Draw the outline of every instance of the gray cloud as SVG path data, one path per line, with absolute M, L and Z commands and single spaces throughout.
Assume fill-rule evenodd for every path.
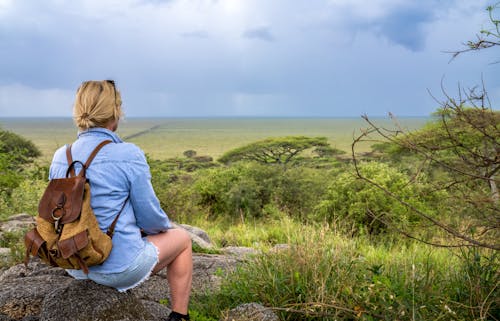
M 242 35 L 244 38 L 253 39 L 257 39 L 270 42 L 274 42 L 276 40 L 271 31 L 269 27 L 262 26 L 264 27 L 259 27 L 246 30 Z
M 495 51 L 463 57 L 448 65 L 449 57 L 442 51 L 454 49 L 474 35 L 477 27 L 487 20 L 481 0 L 471 6 L 467 1 L 451 0 L 439 5 L 435 0 L 377 0 L 366 2 L 351 0 L 312 1 L 308 0 L 196 1 L 150 1 L 122 0 L 119 7 L 97 0 L 59 2 L 55 0 L 47 0 L 48 4 L 28 1 L 11 1 L 12 10 L 0 11 L 0 115 L 55 115 L 68 116 L 67 106 L 81 81 L 91 79 L 115 79 L 122 92 L 126 111 L 128 116 L 221 116 L 226 115 L 287 116 L 356 116 L 363 113 L 382 115 L 388 110 L 400 115 L 429 115 L 437 106 L 427 94 L 427 87 L 439 94 L 440 79 L 446 73 L 448 82 L 464 80 L 473 86 L 483 72 L 486 85 L 499 89 L 498 66 L 486 64 L 496 60 Z M 343 7 L 333 6 L 333 2 L 341 3 Z
M 391 41 L 407 48 L 413 51 L 421 51 L 424 49 L 425 41 L 427 34 L 423 27 L 427 23 L 431 22 L 435 17 L 433 12 L 427 8 L 427 10 L 412 8 L 406 8 L 404 9 L 395 11 L 382 21 L 377 23 L 380 27 L 380 32 Z

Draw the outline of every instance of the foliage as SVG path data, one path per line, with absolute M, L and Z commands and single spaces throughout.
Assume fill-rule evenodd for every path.
M 19 169 L 13 168 L 13 158 L 11 155 L 4 153 L 0 153 L 0 192 L 6 195 L 10 193 L 10 191 L 18 185 L 18 183 L 22 176 Z
M 0 268 L 4 266 L 1 265 L 10 266 L 20 263 L 23 259 L 25 254 L 24 241 L 23 243 L 25 231 L 17 231 L 15 232 L 4 232 L 0 234 L 0 248 L 8 248 L 10 251 L 10 256 L 5 260 L 0 260 Z
M 460 250 L 459 255 L 462 263 L 456 271 L 456 277 L 462 279 L 463 282 L 456 284 L 450 305 L 451 309 L 458 314 L 470 314 L 472 320 L 496 320 L 491 317 L 500 315 L 500 282 L 500 257 L 497 251 L 482 251 L 477 248 L 465 248 Z M 468 305 L 459 303 L 468 302 Z
M 0 128 L 0 154 L 6 154 L 12 156 L 11 160 L 13 168 L 15 168 L 22 164 L 30 163 L 35 158 L 41 155 L 39 149 L 30 141 L 24 138 L 19 135 L 9 131 L 1 130 Z
M 196 172 L 193 177 L 192 198 L 197 200 L 199 206 L 207 210 L 210 218 L 223 216 L 232 219 L 238 219 L 243 222 L 250 218 L 272 217 L 274 212 L 290 215 L 292 217 L 303 220 L 310 219 L 309 214 L 325 193 L 328 182 L 334 178 L 339 169 L 318 169 L 301 166 L 293 167 L 285 171 L 276 166 L 269 166 L 253 162 L 239 162 L 227 167 L 215 168 Z
M 445 190 L 449 197 L 442 200 L 443 205 L 447 205 L 454 216 L 435 217 L 432 213 L 412 206 L 403 199 L 367 177 L 360 172 L 357 164 L 359 163 L 354 154 L 358 177 L 383 191 L 387 196 L 412 209 L 413 213 L 428 221 L 454 237 L 448 245 L 468 244 L 498 249 L 500 214 L 498 206 L 500 198 L 498 190 L 498 172 L 500 168 L 500 160 L 498 156 L 500 149 L 500 113 L 482 105 L 487 100 L 485 91 L 479 93 L 471 92 L 459 101 L 448 97 L 436 114 L 436 119 L 420 130 L 403 134 L 377 126 L 366 117 L 371 128 L 354 142 L 353 147 L 361 140 L 374 133 L 380 134 L 387 142 L 379 151 L 383 149 L 398 156 L 390 158 L 397 163 L 410 159 L 414 160 L 412 173 L 415 177 L 412 182 L 418 182 L 418 177 L 423 175 L 432 178 L 433 189 L 437 195 Z M 411 235 L 410 230 L 404 234 Z M 474 107 L 463 107 L 470 104 Z
M 326 146 L 318 146 L 315 150 L 314 148 L 313 153 L 317 155 L 319 157 L 332 157 L 346 154 L 346 152 L 342 150 L 338 149 L 328 145 L 324 145 Z
M 244 223 L 238 222 L 228 222 L 227 219 L 206 220 L 198 218 L 192 221 L 196 226 L 200 226 L 210 235 L 212 242 L 221 247 L 234 246 L 250 247 L 255 249 L 266 250 L 278 244 L 285 244 L 289 242 L 289 236 L 292 230 L 299 230 L 303 228 L 304 223 L 300 223 L 282 214 L 274 218 L 266 219 L 258 219 L 248 220 Z
M 421 173 L 434 174 L 436 167 L 441 175 L 433 176 L 436 190 L 446 189 L 450 196 L 448 204 L 456 215 L 449 220 L 437 219 L 426 212 L 412 207 L 413 212 L 451 236 L 450 241 L 431 244 L 441 246 L 477 246 L 496 250 L 500 250 L 500 198 L 498 173 L 500 169 L 500 112 L 493 109 L 483 83 L 482 88 L 459 89 L 457 97 L 450 97 L 443 88 L 444 101 L 437 101 L 441 107 L 436 114 L 439 118 L 439 122 L 434 122 L 424 129 L 415 133 L 406 133 L 401 137 L 402 129 L 389 130 L 377 125 L 364 116 L 370 127 L 355 140 L 352 146 L 354 162 L 358 177 L 382 190 L 389 196 L 404 204 L 408 204 L 396 195 L 390 193 L 387 189 L 366 177 L 357 169 L 358 160 L 354 151 L 356 145 L 360 142 L 373 139 L 370 135 L 376 133 L 382 136 L 385 141 L 392 145 L 377 146 L 385 150 L 411 152 L 419 162 L 415 176 Z M 475 41 L 468 41 L 468 49 L 453 53 L 453 58 L 466 51 L 486 49 L 500 45 L 499 19 L 494 16 L 500 7 L 500 3 L 487 7 L 492 28 L 482 30 Z M 405 235 L 414 237 L 410 231 L 405 231 Z
M 226 164 L 242 160 L 251 160 L 266 164 L 275 163 L 284 165 L 291 161 L 295 157 L 305 150 L 314 147 L 328 146 L 326 137 L 317 137 L 313 138 L 302 136 L 286 136 L 288 137 L 270 138 L 252 143 L 232 150 L 224 154 L 219 160 L 221 162 Z
M 183 152 L 183 155 L 187 158 L 192 158 L 196 156 L 197 154 L 197 152 L 193 150 L 187 150 Z
M 40 152 L 36 146 L 30 141 L 12 132 L 0 129 L 0 193 L 5 196 L 9 196 L 13 188 L 17 187 L 19 183 L 23 178 L 22 173 L 25 168 L 26 164 L 32 163 L 34 158 L 39 156 Z
M 12 214 L 17 213 L 22 213 L 22 212 L 34 215 L 38 213 L 38 204 L 48 183 L 46 180 L 41 180 L 25 179 L 13 190 L 12 195 L 12 204 L 10 209 Z
M 389 224 L 402 228 L 413 227 L 418 220 L 418 216 L 414 215 L 408 207 L 390 198 L 380 189 L 361 180 L 350 172 L 346 172 L 339 175 L 330 185 L 324 200 L 316 208 L 317 215 L 331 223 L 348 227 L 355 231 L 365 231 L 370 234 L 376 234 L 386 231 Z M 418 184 L 409 184 L 409 178 L 404 174 L 386 164 L 375 162 L 366 162 L 359 165 L 359 170 L 363 176 L 375 182 L 397 196 L 415 207 L 425 211 L 434 212 L 433 203 L 439 203 L 438 199 L 429 199 L 426 195 L 426 187 L 424 182 Z
M 224 215 L 235 218 L 240 218 L 243 222 L 245 218 L 256 217 L 262 217 L 264 208 L 271 200 L 272 194 L 280 169 L 276 167 L 269 167 L 259 164 L 243 163 L 239 163 L 227 168 L 215 168 L 196 173 L 196 179 L 193 187 L 195 192 L 199 197 L 199 205 L 209 209 L 209 215 L 213 217 Z
M 266 252 L 241 265 L 237 270 L 222 275 L 223 282 L 220 289 L 204 295 L 195 295 L 192 302 L 195 309 L 215 318 L 219 317 L 223 310 L 232 308 L 243 303 L 258 302 L 278 313 L 281 320 L 423 320 L 479 320 L 479 306 L 471 306 L 469 297 L 457 297 L 457 289 L 467 291 L 478 286 L 464 281 L 462 272 L 468 265 L 448 251 L 429 248 L 417 243 L 410 243 L 406 247 L 402 242 L 393 246 L 372 245 L 362 238 L 348 239 L 325 227 L 303 226 L 301 230 L 296 230 L 289 235 L 290 241 L 289 247 Z M 495 295 L 499 280 L 490 277 L 482 290 L 483 294 L 492 293 L 489 297 L 483 296 L 483 320 L 491 319 L 495 312 Z M 483 262 L 482 266 L 489 271 L 483 275 L 492 275 L 499 267 L 497 260 L 488 266 Z

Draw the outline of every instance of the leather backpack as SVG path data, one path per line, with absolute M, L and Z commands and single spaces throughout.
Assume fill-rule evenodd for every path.
M 100 143 L 93 151 L 84 165 L 81 161 L 73 161 L 71 154 L 71 145 L 67 146 L 66 153 L 68 164 L 65 178 L 51 179 L 40 201 L 36 218 L 36 227 L 25 234 L 26 253 L 25 264 L 29 261 L 30 254 L 38 257 L 47 264 L 68 269 L 80 269 L 88 274 L 88 267 L 101 264 L 107 259 L 112 247 L 112 236 L 118 219 L 128 199 L 124 203 L 120 211 L 105 233 L 101 231 L 90 203 L 90 184 L 86 177 L 86 171 L 94 158 L 101 148 L 112 141 L 107 140 Z M 75 167 L 78 163 L 83 165 L 78 175 L 75 174 Z

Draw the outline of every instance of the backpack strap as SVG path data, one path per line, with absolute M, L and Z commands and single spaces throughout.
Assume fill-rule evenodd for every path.
M 81 171 L 80 176 L 84 176 L 85 175 L 85 171 L 93 160 L 102 147 L 112 142 L 111 140 L 106 140 L 101 142 L 101 143 L 97 145 L 90 155 L 85 164 L 83 164 L 82 173 Z M 82 163 L 79 161 L 73 161 L 71 153 L 71 148 L 72 144 L 68 144 L 66 150 L 66 154 L 68 165 L 68 169 L 66 175 L 67 178 L 69 173 L 71 178 L 72 177 L 76 176 L 74 168 L 75 163 Z
M 82 164 L 82 170 L 78 175 L 85 175 L 85 171 L 90 165 L 93 160 L 102 147 L 112 142 L 111 140 L 105 140 L 95 147 L 95 148 L 90 155 L 85 164 L 83 164 L 79 161 L 73 161 L 71 153 L 71 144 L 67 145 L 66 154 L 69 167 L 68 168 L 66 175 L 71 174 L 71 177 L 75 176 L 74 165 L 78 163 Z M 106 234 L 112 238 L 114 231 L 116 225 L 119 217 L 123 211 L 128 200 L 130 196 L 127 197 L 119 212 L 116 216 L 112 223 L 108 228 Z
M 111 239 L 113 236 L 115 227 L 117 223 L 119 217 L 123 211 L 124 208 L 130 196 L 127 196 L 127 197 L 119 212 L 115 218 L 112 223 L 108 228 L 106 233 Z

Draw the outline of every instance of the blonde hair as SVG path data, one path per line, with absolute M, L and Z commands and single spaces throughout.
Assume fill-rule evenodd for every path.
M 106 127 L 112 121 L 117 120 L 123 115 L 121 107 L 122 102 L 120 93 L 116 88 L 114 81 L 110 80 L 105 80 L 101 81 L 84 81 L 77 91 L 73 111 L 73 116 L 75 124 L 82 130 L 95 127 Z

